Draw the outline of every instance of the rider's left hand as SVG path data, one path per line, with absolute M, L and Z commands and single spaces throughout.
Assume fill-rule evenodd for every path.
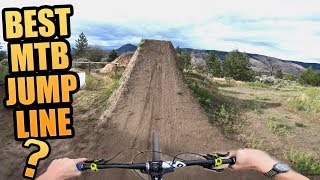
M 87 160 L 86 158 L 72 159 L 66 158 L 62 158 L 60 159 L 56 159 L 52 161 L 48 168 L 46 172 L 37 178 L 37 180 L 63 180 L 68 179 L 79 176 L 81 175 L 81 171 L 77 170 L 76 165 L 78 163 L 83 162 Z

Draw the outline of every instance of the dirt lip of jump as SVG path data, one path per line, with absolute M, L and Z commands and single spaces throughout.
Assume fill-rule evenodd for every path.
M 94 134 L 91 137 L 95 139 L 88 144 L 89 149 L 79 152 L 81 154 L 91 152 L 91 156 L 95 156 L 107 158 L 125 148 L 132 147 L 141 150 L 151 149 L 150 144 L 150 137 L 153 130 L 157 131 L 160 136 L 160 144 L 162 152 L 170 154 L 176 154 L 180 152 L 195 152 L 200 153 L 223 152 L 237 148 L 238 144 L 228 139 L 214 126 L 209 124 L 207 115 L 196 101 L 185 83 L 181 72 L 178 67 L 177 57 L 173 46 L 170 41 L 146 40 L 134 54 L 123 75 L 120 86 L 109 99 L 109 106 L 102 116 Z M 217 173 L 198 167 L 187 167 L 165 176 L 165 179 L 261 179 L 264 177 L 254 171 L 242 172 L 232 172 L 227 170 L 223 173 Z M 101 170 L 96 173 L 85 173 L 81 179 L 140 179 L 132 170 Z M 130 157 L 121 156 L 114 161 L 121 162 L 125 161 L 130 162 Z

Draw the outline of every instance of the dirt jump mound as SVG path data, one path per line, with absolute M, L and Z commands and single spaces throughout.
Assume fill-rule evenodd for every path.
M 98 72 L 102 74 L 104 74 L 112 72 L 123 72 L 124 68 L 125 69 L 133 55 L 133 53 L 127 53 L 125 54 L 124 54 L 115 59 L 114 61 L 108 64 L 104 67 L 100 69 L 99 70 Z
M 41 161 L 38 172 L 38 176 L 44 172 L 53 159 L 64 157 L 74 158 L 83 157 L 90 159 L 107 159 L 124 149 L 130 147 L 141 150 L 150 150 L 150 137 L 153 130 L 157 131 L 160 136 L 160 146 L 163 153 L 175 155 L 182 152 L 192 152 L 204 154 L 214 152 L 224 152 L 240 147 L 237 143 L 225 138 L 218 128 L 208 122 L 207 116 L 192 95 L 183 78 L 182 73 L 179 69 L 176 54 L 171 42 L 167 41 L 145 40 L 132 57 L 122 76 L 120 86 L 109 99 L 108 105 L 99 120 L 93 122 L 89 120 L 85 127 L 76 127 L 76 136 L 72 139 L 49 141 L 51 145 L 51 153 L 49 159 Z M 21 147 L 21 143 L 11 140 L 5 142 L 0 150 L 0 162 L 7 165 L 0 170 L 0 179 L 20 179 L 25 165 L 25 158 L 30 151 Z M 261 175 L 255 172 L 232 172 L 228 170 L 220 174 L 198 167 L 188 167 L 186 168 L 178 169 L 173 173 L 166 175 L 164 179 L 211 179 L 264 179 Z M 140 179 L 132 170 L 116 169 L 109 169 L 96 172 L 84 172 L 80 179 L 109 179 L 113 180 L 120 179 Z M 116 157 L 112 162 L 132 163 L 133 152 L 126 152 Z M 147 162 L 143 157 L 139 157 L 135 162 Z M 167 156 L 162 156 L 163 160 L 173 160 Z M 195 159 L 200 157 L 188 157 L 183 159 Z M 73 123 L 77 123 L 76 118 Z
M 209 123 L 206 114 L 195 100 L 184 81 L 182 74 L 177 65 L 177 57 L 173 46 L 170 41 L 145 40 L 135 53 L 129 63 L 123 75 L 121 85 L 109 99 L 109 106 L 102 117 L 94 136 L 95 141 L 90 143 L 91 147 L 89 151 L 95 156 L 107 158 L 114 154 L 127 147 L 133 147 L 140 150 L 151 149 L 150 144 L 150 135 L 153 130 L 157 131 L 160 136 L 160 141 L 161 151 L 170 154 L 176 154 L 180 152 L 195 152 L 199 153 L 222 152 L 237 148 L 235 143 L 225 138 L 217 128 Z M 262 177 L 254 172 L 237 173 L 226 170 L 225 173 L 219 174 L 195 167 L 178 170 L 174 173 L 165 176 L 166 179 L 255 179 Z M 138 179 L 140 178 L 131 171 L 125 170 L 102 170 L 97 173 L 89 173 L 84 176 L 85 179 Z M 131 162 L 131 157 L 121 156 L 115 162 L 124 161 Z

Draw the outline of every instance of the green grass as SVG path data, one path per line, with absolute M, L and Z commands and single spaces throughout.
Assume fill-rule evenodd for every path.
M 253 132 L 248 136 L 243 136 L 242 140 L 244 143 L 246 148 L 259 149 L 264 149 L 265 145 L 264 139 L 263 141 L 261 138 L 258 138 L 255 132 Z
M 291 98 L 287 101 L 287 104 L 291 107 L 299 111 L 302 111 L 310 113 L 319 113 L 320 111 L 320 89 L 312 87 L 313 88 L 307 88 L 304 90 L 299 94 Z
M 307 126 L 301 123 L 296 122 L 295 125 L 298 127 L 307 127 Z
M 116 72 L 111 72 L 109 75 L 110 78 L 117 81 L 121 79 L 122 75 L 122 73 Z
M 214 88 L 214 84 L 201 75 L 188 72 L 189 73 L 185 73 L 187 84 L 193 93 L 195 98 L 207 113 L 209 118 L 209 122 L 217 124 L 222 127 L 224 133 L 227 135 L 237 132 L 241 125 L 240 121 L 236 121 L 236 115 L 235 111 L 231 108 L 229 100 L 221 93 L 218 89 Z
M 247 82 L 241 85 L 245 87 L 258 88 L 266 88 L 271 87 L 263 83 L 257 82 Z
M 320 175 L 320 160 L 315 157 L 317 156 L 310 154 L 306 153 L 302 153 L 295 151 L 291 150 L 291 151 L 285 153 L 285 159 L 293 163 L 294 165 L 294 169 L 301 173 L 305 175 Z
M 108 105 L 106 103 L 108 99 L 114 91 L 118 88 L 120 84 L 119 85 L 119 80 L 117 80 L 115 79 L 113 83 L 109 85 L 105 88 L 99 91 L 100 96 L 99 94 L 98 104 L 104 105 Z
M 109 96 L 115 91 L 113 90 L 116 90 L 119 86 L 119 84 L 120 86 L 119 81 L 116 81 L 114 82 L 109 86 L 108 87 L 106 90 L 106 95 Z
M 247 108 L 248 108 L 257 114 L 263 114 L 265 109 L 266 109 L 266 105 L 263 103 L 258 103 L 251 101 L 249 103 L 244 106 Z
M 272 99 L 267 95 L 257 95 L 255 96 L 256 100 L 268 101 Z
M 140 51 L 142 47 L 142 46 L 145 42 L 146 41 L 142 39 L 138 45 L 137 50 Z
M 282 120 L 280 117 L 271 115 L 267 118 L 271 121 L 278 122 Z
M 227 109 L 223 104 L 220 109 L 218 109 L 214 115 L 216 120 L 223 128 L 224 133 L 227 134 L 238 132 L 242 125 L 241 124 L 239 121 L 235 121 L 236 117 L 234 112 L 230 109 Z
M 87 74 L 86 77 L 86 83 L 85 88 L 86 90 L 95 91 L 100 89 L 100 88 L 105 84 L 101 82 L 105 82 L 104 81 L 100 79 L 89 74 Z
M 84 113 L 88 111 L 88 109 L 83 106 L 82 106 L 79 104 L 78 104 L 73 107 L 81 113 Z
M 206 111 L 210 111 L 211 107 L 214 97 L 212 93 L 201 84 L 198 83 L 194 81 L 189 79 L 187 82 L 187 83 L 191 89 L 191 90 L 194 94 L 196 98 L 196 99 L 202 106 Z
M 282 136 L 287 134 L 291 132 L 292 128 L 291 126 L 278 122 L 281 121 L 281 118 L 273 116 L 269 116 L 268 120 L 267 125 L 272 133 L 276 134 L 277 135 Z
M 101 78 L 90 75 L 89 74 L 86 78 L 86 87 L 84 92 L 77 98 L 76 99 L 74 107 L 80 113 L 76 114 L 81 116 L 78 117 L 81 122 L 82 120 L 82 125 L 86 125 L 88 123 L 92 121 L 95 121 L 99 119 L 103 111 L 104 110 L 105 110 L 108 105 L 108 100 L 112 93 L 118 88 L 120 84 L 119 82 L 121 78 L 121 74 L 113 73 L 115 74 L 109 74 L 109 78 L 110 77 L 112 81 L 108 84 L 105 80 L 101 79 Z

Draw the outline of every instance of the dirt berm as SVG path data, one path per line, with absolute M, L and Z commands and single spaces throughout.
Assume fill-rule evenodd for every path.
M 92 152 L 97 155 L 104 156 L 113 154 L 127 147 L 133 147 L 140 150 L 151 149 L 150 144 L 150 138 L 152 130 L 156 130 L 160 135 L 160 141 L 161 151 L 170 154 L 176 154 L 180 152 L 188 152 L 207 153 L 219 151 L 221 152 L 237 148 L 235 143 L 225 138 L 217 128 L 209 123 L 206 115 L 194 98 L 184 81 L 181 71 L 177 68 L 177 57 L 170 41 L 145 40 L 141 47 L 136 51 L 123 75 L 121 86 L 116 91 L 110 98 L 110 106 L 103 116 L 95 134 L 96 141 L 92 142 Z M 165 179 L 259 179 L 264 178 L 255 172 L 237 172 L 226 171 L 220 174 L 200 168 L 194 167 L 188 167 L 165 176 Z M 131 171 L 125 170 L 110 170 L 104 171 L 102 170 L 97 173 L 91 173 L 84 176 L 87 179 L 95 178 L 102 179 L 138 179 L 140 178 Z M 131 159 L 122 155 L 119 160 L 125 160 L 130 161 Z

